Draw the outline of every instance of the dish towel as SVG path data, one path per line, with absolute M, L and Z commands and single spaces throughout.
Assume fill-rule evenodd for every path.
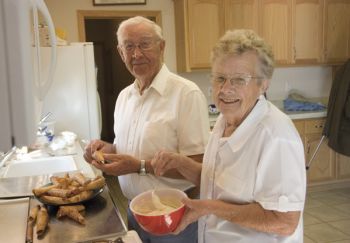
M 317 102 L 313 102 L 307 101 L 307 99 L 297 94 L 290 94 L 283 102 L 285 112 L 286 111 L 322 111 L 326 110 L 326 106 L 324 104 Z

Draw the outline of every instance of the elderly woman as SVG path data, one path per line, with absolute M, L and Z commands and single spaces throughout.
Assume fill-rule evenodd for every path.
M 199 242 L 269 242 L 303 242 L 303 226 L 302 213 L 304 205 L 306 189 L 306 182 L 304 152 L 302 142 L 290 118 L 268 101 L 263 95 L 267 90 L 273 71 L 273 57 L 270 47 L 258 36 L 252 30 L 236 30 L 227 32 L 219 41 L 212 51 L 212 72 L 211 76 L 214 100 L 221 113 L 215 125 L 204 155 L 203 164 L 197 162 L 179 154 L 162 151 L 157 153 L 151 162 L 156 175 L 161 175 L 170 169 L 176 169 L 184 176 L 195 184 L 201 186 L 200 200 L 183 200 L 188 209 L 180 225 L 175 233 L 179 232 L 192 222 L 199 220 Z

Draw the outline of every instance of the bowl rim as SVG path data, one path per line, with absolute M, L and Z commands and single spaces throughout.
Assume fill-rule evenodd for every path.
M 137 212 L 133 209 L 133 205 L 136 200 L 146 194 L 151 193 L 153 192 L 151 191 L 175 191 L 183 195 L 183 198 L 188 198 L 187 194 L 181 190 L 174 188 L 160 188 L 158 189 L 153 189 L 143 192 L 135 197 L 130 201 L 129 207 L 132 213 L 139 216 L 154 217 L 158 217 L 168 215 L 174 212 L 179 210 L 184 207 L 185 207 L 185 204 L 181 202 L 181 200 L 180 199 L 181 206 L 175 208 L 169 212 L 157 215 L 150 215 Z

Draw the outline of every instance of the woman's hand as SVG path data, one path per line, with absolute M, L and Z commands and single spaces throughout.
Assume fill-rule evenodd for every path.
M 199 186 L 200 184 L 201 170 L 202 166 L 201 162 L 195 161 L 190 157 L 198 158 L 198 157 L 202 158 L 201 154 L 200 156 L 196 155 L 188 157 L 177 153 L 171 152 L 159 151 L 161 152 L 157 152 L 151 161 L 151 165 L 153 169 L 154 175 L 159 176 L 168 176 L 171 171 L 179 173 L 181 177 L 186 179 L 193 183 L 194 185 Z
M 196 221 L 202 216 L 209 213 L 205 211 L 207 200 L 206 201 L 200 200 L 193 200 L 186 198 L 181 201 L 186 205 L 186 210 L 184 215 L 180 223 L 176 229 L 173 233 L 174 234 L 178 234 L 184 230 L 188 225 Z
M 162 176 L 169 170 L 173 169 L 177 169 L 180 165 L 181 161 L 184 157 L 186 158 L 187 157 L 181 155 L 176 153 L 163 151 L 160 151 L 155 154 L 151 161 L 151 164 L 153 168 L 154 174 L 157 176 Z

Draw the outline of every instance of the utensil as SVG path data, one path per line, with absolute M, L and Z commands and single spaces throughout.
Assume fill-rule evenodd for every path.
M 155 192 L 155 190 L 153 190 L 152 193 L 152 202 L 156 209 L 161 210 L 167 207 L 167 206 L 162 203 L 159 197 Z

